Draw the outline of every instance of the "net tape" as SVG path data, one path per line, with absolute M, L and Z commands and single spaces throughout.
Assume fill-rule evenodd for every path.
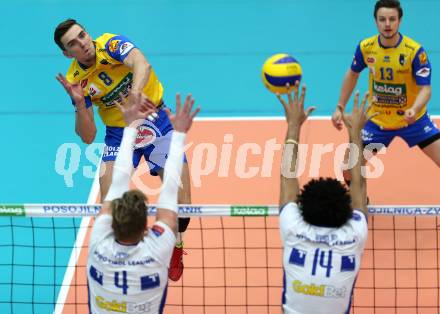
M 0 216 L 44 217 L 81 217 L 94 216 L 98 214 L 101 207 L 100 204 L 64 204 L 0 204 Z M 237 205 L 217 204 L 213 205 L 201 204 L 193 204 L 189 205 L 179 205 L 179 217 L 219 216 L 277 216 L 279 213 L 279 205 L 274 205 L 263 206 L 261 205 Z M 391 215 L 414 216 L 435 216 L 440 215 L 440 205 L 425 205 L 421 206 L 409 205 L 378 205 L 368 207 L 369 213 L 373 215 Z M 153 203 L 148 206 L 148 216 L 154 216 L 156 212 L 156 207 Z

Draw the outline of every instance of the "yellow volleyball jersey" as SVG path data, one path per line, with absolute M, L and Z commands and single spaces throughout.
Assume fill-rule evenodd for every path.
M 66 76 L 67 80 L 72 83 L 79 83 L 83 89 L 87 106 L 91 106 L 92 103 L 98 107 L 98 112 L 105 125 L 115 127 L 124 127 L 125 125 L 122 114 L 115 104 L 121 101 L 120 94 L 127 98 L 133 82 L 133 73 L 131 68 L 122 63 L 132 49 L 137 48 L 129 39 L 123 36 L 106 33 L 95 40 L 96 58 L 95 65 L 87 68 L 76 60 L 72 62 Z M 143 90 L 144 94 L 157 105 L 161 104 L 163 93 L 163 88 L 154 71 L 151 70 L 149 79 Z
M 385 47 L 381 44 L 379 34 L 359 42 L 351 68 L 355 72 L 361 72 L 364 68 L 368 67 L 369 71 L 369 85 L 370 99 L 372 106 L 369 113 L 380 112 L 380 114 L 371 120 L 384 129 L 398 129 L 407 126 L 404 116 L 405 110 L 410 108 L 414 103 L 419 91 L 419 86 L 426 85 L 430 85 L 431 71 L 431 66 L 426 53 L 422 46 L 413 40 L 405 36 L 400 35 L 400 39 L 396 46 L 392 47 Z M 424 106 L 417 115 L 416 119 L 422 118 L 426 111 L 426 106 Z

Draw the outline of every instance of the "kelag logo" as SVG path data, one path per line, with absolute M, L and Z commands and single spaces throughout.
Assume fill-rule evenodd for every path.
M 267 216 L 268 214 L 268 206 L 231 206 L 231 216 Z
M 23 205 L 0 205 L 0 216 L 25 216 L 25 210 Z

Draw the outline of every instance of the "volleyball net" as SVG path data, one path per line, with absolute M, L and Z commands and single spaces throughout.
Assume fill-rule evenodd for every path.
M 278 206 L 208 205 L 191 205 L 179 207 L 179 216 L 193 217 L 184 238 L 186 254 L 184 258 L 185 270 L 179 282 L 170 282 L 165 313 L 281 313 L 282 271 L 282 246 L 279 235 Z M 91 218 L 99 212 L 100 205 L 70 204 L 0 204 L 0 313 L 86 313 L 88 308 L 86 266 L 89 237 L 93 222 Z M 352 313 L 360 314 L 373 313 L 438 313 L 440 306 L 440 274 L 439 223 L 440 206 L 369 206 L 369 234 L 361 268 L 356 284 L 352 304 Z M 155 215 L 155 206 L 149 208 L 149 215 Z

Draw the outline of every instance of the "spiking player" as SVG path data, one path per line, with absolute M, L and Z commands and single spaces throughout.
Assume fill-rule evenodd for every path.
M 151 175 L 163 177 L 163 167 L 169 147 L 169 136 L 172 126 L 164 110 L 163 95 L 163 88 L 151 66 L 142 53 L 131 40 L 124 36 L 106 33 L 94 40 L 76 20 L 68 19 L 57 26 L 54 33 L 54 40 L 67 58 L 74 58 L 65 78 L 61 73 L 56 78 L 63 86 L 71 98 L 75 107 L 75 130 L 84 142 L 89 144 L 94 141 L 96 134 L 96 128 L 92 104 L 97 105 L 99 114 L 106 127 L 105 146 L 101 164 L 104 174 L 100 176 L 100 184 L 101 200 L 105 199 L 111 182 L 113 166 L 120 145 L 125 124 L 121 113 L 116 105 L 121 102 L 120 95 L 132 102 L 133 96 L 142 93 L 152 101 L 157 107 L 157 113 L 152 113 L 142 126 L 140 126 L 133 158 L 134 167 L 137 167 L 143 155 L 149 166 Z M 175 248 L 170 268 L 170 279 L 177 281 L 181 277 L 183 270 L 182 256 L 183 252 L 181 234 Z M 187 163 L 185 162 L 182 173 L 182 188 L 179 192 L 179 204 L 191 204 L 189 172 Z M 189 218 L 179 218 L 179 233 L 184 232 L 189 224 Z
M 378 143 L 388 146 L 395 136 L 399 136 L 411 147 L 416 145 L 440 167 L 440 131 L 429 117 L 426 106 L 431 96 L 431 65 L 426 52 L 420 44 L 398 32 L 403 13 L 399 0 L 381 0 L 376 2 L 374 9 L 374 16 L 379 34 L 363 40 L 357 47 L 351 67 L 347 72 L 343 82 L 338 105 L 332 117 L 332 122 L 339 131 L 342 127 L 342 113 L 340 107 L 344 108 L 353 91 L 359 77 L 360 72 L 365 68 L 369 68 L 369 85 L 371 108 L 369 114 L 380 112 L 365 125 L 362 136 L 364 145 L 372 143 Z
M 180 96 L 176 96 L 176 116 L 169 115 L 175 129 L 172 133 L 169 154 L 165 164 L 163 189 L 160 194 L 157 206 L 156 221 L 150 230 L 146 233 L 147 219 L 146 196 L 139 190 L 129 190 L 130 177 L 133 169 L 133 148 L 137 135 L 137 127 L 148 114 L 155 110 L 154 104 L 150 103 L 139 93 L 133 97 L 130 105 L 123 100 L 120 108 L 127 126 L 124 128 L 119 153 L 115 162 L 112 181 L 107 195 L 93 227 L 90 241 L 87 268 L 90 313 L 148 313 L 155 314 L 162 313 L 166 298 L 168 278 L 167 270 L 176 240 L 178 208 L 177 204 L 178 186 L 178 178 L 181 174 L 183 163 L 183 151 L 186 133 L 190 128 L 194 117 L 199 109 L 192 111 L 194 101 L 188 95 L 183 106 L 180 105 Z
M 283 267 L 284 273 L 283 288 L 283 309 L 285 314 L 336 314 L 349 313 L 352 294 L 355 280 L 360 268 L 361 259 L 368 234 L 365 179 L 361 175 L 361 149 L 355 150 L 350 157 L 354 165 L 351 169 L 352 179 L 349 192 L 338 180 L 330 178 L 322 178 L 311 180 L 300 191 L 298 179 L 293 172 L 297 165 L 298 145 L 301 126 L 313 109 L 304 110 L 305 87 L 303 87 L 300 99 L 297 91 L 294 98 L 288 93 L 288 103 L 278 96 L 284 108 L 288 127 L 283 155 L 280 182 L 280 227 L 283 246 Z M 367 95 L 358 108 L 359 94 L 356 93 L 352 115 L 342 117 L 349 133 L 350 143 L 361 147 L 361 130 L 368 118 L 364 109 Z

